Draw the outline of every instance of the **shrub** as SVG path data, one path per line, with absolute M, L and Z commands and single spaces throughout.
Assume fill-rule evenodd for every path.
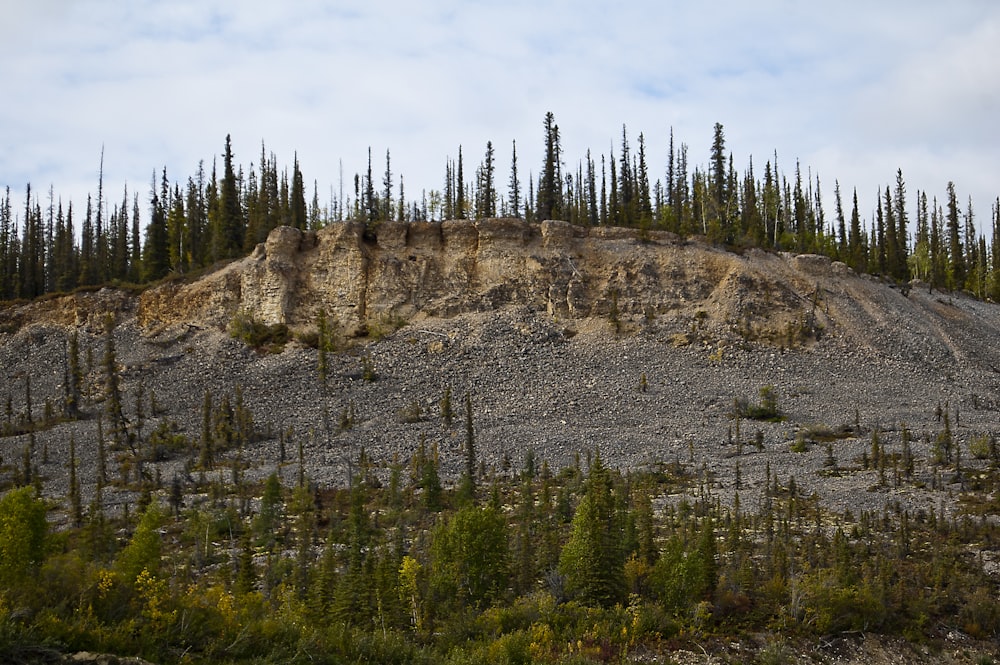
M 761 387 L 759 391 L 760 403 L 756 405 L 750 404 L 748 400 L 740 399 L 736 400 L 736 416 L 759 421 L 780 422 L 785 419 L 777 403 L 777 394 L 773 385 L 766 385 Z
M 379 378 L 372 360 L 368 354 L 361 357 L 362 371 L 362 377 L 364 381 L 370 383 L 375 381 Z
M 290 335 L 288 327 L 284 324 L 267 325 L 257 320 L 252 313 L 242 308 L 233 317 L 229 325 L 229 332 L 232 337 L 241 341 L 255 349 L 278 353 L 283 350 L 284 344 L 288 342 Z
M 972 456 L 978 460 L 984 460 L 990 458 L 993 445 L 988 435 L 982 434 L 972 438 L 969 444 L 969 449 Z
M 402 423 L 407 424 L 419 423 L 423 418 L 422 415 L 422 410 L 418 402 L 414 400 L 397 412 L 397 420 Z
M 407 320 L 401 316 L 387 312 L 380 315 L 376 318 L 366 322 L 366 330 L 367 336 L 375 340 L 380 340 L 395 332 L 403 327 L 407 325 Z

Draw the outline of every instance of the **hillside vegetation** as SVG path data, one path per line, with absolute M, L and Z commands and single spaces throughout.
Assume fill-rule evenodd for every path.
M 138 294 L 108 288 L 13 305 L 0 312 L 0 357 L 8 379 L 0 460 L 0 658 L 12 662 L 51 662 L 78 650 L 142 656 L 152 662 L 691 662 L 708 657 L 718 662 L 992 662 L 1000 625 L 996 508 L 1000 310 L 993 304 L 917 282 L 901 286 L 863 276 L 825 257 L 724 249 L 664 232 L 488 219 L 421 224 L 338 224 L 313 232 L 280 227 L 253 253 L 194 280 L 168 282 Z

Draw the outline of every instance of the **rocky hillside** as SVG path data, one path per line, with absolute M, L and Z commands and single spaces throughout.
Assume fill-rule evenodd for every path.
M 93 488 L 106 313 L 116 316 L 114 339 L 123 384 L 126 417 L 138 424 L 136 401 L 142 385 L 144 434 L 162 426 L 197 442 L 206 390 L 218 399 L 240 387 L 262 438 L 243 452 L 249 477 L 295 473 L 292 451 L 281 463 L 278 432 L 294 431 L 292 441 L 303 443 L 308 475 L 321 483 L 341 483 L 362 447 L 377 461 L 408 458 L 422 434 L 440 446 L 445 469 L 457 470 L 465 430 L 460 416 L 450 428 L 441 421 L 438 403 L 450 387 L 457 412 L 466 393 L 471 393 L 479 454 L 486 468 L 516 466 L 529 448 L 558 466 L 597 448 L 613 464 L 630 467 L 679 461 L 705 473 L 721 498 L 733 495 L 738 463 L 744 493 L 764 483 L 764 468 L 817 494 L 833 508 L 879 509 L 888 502 L 937 506 L 952 479 L 938 480 L 928 461 L 945 406 L 961 445 L 997 430 L 1000 405 L 1000 308 L 957 294 L 930 292 L 924 284 L 898 289 L 820 257 L 730 251 L 666 234 L 613 228 L 578 228 L 555 220 L 532 226 L 515 219 L 381 225 L 371 238 L 360 224 L 337 224 L 314 233 L 279 227 L 253 254 L 193 281 L 175 280 L 137 295 L 109 289 L 8 306 L 0 312 L 0 356 L 10 403 L 8 421 L 24 418 L 29 388 L 33 418 L 61 402 L 69 333 L 78 330 L 87 372 L 83 419 L 37 430 L 31 455 L 52 495 L 65 495 L 65 462 L 70 432 L 78 444 L 84 489 Z M 904 424 L 913 434 L 920 482 L 897 488 L 874 488 L 877 471 L 860 466 L 875 427 L 888 447 L 899 447 Z M 236 316 L 290 329 L 294 337 L 278 351 L 258 352 L 226 334 Z M 322 309 L 338 334 L 339 352 L 331 356 L 327 386 L 317 380 L 316 324 Z M 754 404 L 763 386 L 773 386 L 784 422 L 733 419 L 735 402 Z M 0 438 L 0 477 L 15 475 L 30 437 L 26 434 Z M 189 477 L 188 454 L 165 455 L 151 467 L 163 478 Z M 345 414 L 353 414 L 351 429 L 338 427 Z M 363 361 L 378 379 L 365 380 Z M 118 502 L 135 498 L 119 488 Z

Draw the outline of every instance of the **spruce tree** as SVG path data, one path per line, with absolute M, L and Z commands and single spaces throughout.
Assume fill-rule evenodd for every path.
M 166 276 L 170 266 L 168 233 L 166 211 L 165 207 L 167 202 L 160 199 L 156 192 L 154 172 L 154 182 L 151 189 L 150 212 L 150 221 L 146 228 L 146 237 L 143 249 L 143 262 L 141 274 L 143 281 L 154 281 Z
M 476 487 L 476 461 L 474 428 L 470 393 L 467 392 L 465 398 L 465 415 L 466 435 L 464 453 L 464 470 L 460 482 L 458 496 L 462 502 L 475 503 Z
M 462 148 L 460 144 L 458 151 L 458 156 L 455 189 L 455 217 L 459 219 L 468 219 L 467 208 L 467 204 L 465 194 Z
M 304 179 L 298 163 L 297 152 L 294 154 L 292 183 L 290 195 L 290 225 L 298 229 L 305 230 L 308 226 L 308 220 L 305 199 Z M 388 168 L 388 151 L 387 153 L 387 170 Z
M 521 185 L 518 174 L 517 162 L 516 139 L 512 144 L 511 170 L 510 179 L 508 184 L 509 206 L 509 213 L 513 218 L 521 218 L 521 209 L 520 205 L 521 199 Z
M 81 494 L 78 480 L 75 441 L 75 436 L 71 432 L 69 443 L 69 458 L 68 462 L 69 478 L 69 489 L 70 515 L 75 526 L 79 527 L 82 523 L 83 516 Z
M 896 182 L 894 193 L 894 205 L 897 227 L 896 238 L 897 242 L 896 249 L 897 253 L 896 260 L 897 273 L 896 277 L 901 280 L 905 280 L 909 277 L 907 265 L 907 260 L 909 255 L 908 236 L 908 226 L 909 220 L 906 210 L 905 187 L 901 168 L 897 169 Z
M 622 534 L 616 509 L 610 474 L 598 454 L 594 456 L 588 476 L 586 493 L 581 501 L 573 518 L 569 538 L 562 550 L 559 561 L 559 571 L 566 579 L 567 591 L 577 596 L 585 603 L 610 607 L 621 601 L 625 591 L 624 578 L 624 558 L 621 546 Z
M 185 228 L 187 224 L 184 206 L 184 200 L 181 196 L 179 187 L 175 185 L 173 193 L 168 204 L 163 205 L 169 209 L 166 218 L 166 231 L 170 269 L 180 273 L 186 270 L 187 249 L 184 243 L 186 232 Z
M 552 112 L 547 112 L 544 119 L 545 137 L 544 162 L 537 197 L 537 217 L 539 221 L 557 218 L 559 211 L 558 193 L 560 188 L 559 161 L 559 146 L 558 129 Z
M 202 424 L 200 442 L 200 453 L 199 464 L 202 470 L 207 470 L 212 468 L 214 464 L 214 436 L 212 428 L 212 417 L 213 413 L 212 394 L 207 388 L 204 395 L 202 410 Z
M 111 433 L 116 449 L 122 449 L 128 441 L 127 423 L 123 411 L 122 398 L 114 340 L 114 331 L 115 323 L 113 315 L 109 314 L 105 319 L 105 352 L 103 360 L 103 366 L 105 377 L 105 413 L 111 428 Z M 131 449 L 133 454 L 138 453 L 133 445 Z
M 491 141 L 488 141 L 483 162 L 479 168 L 477 180 L 476 219 L 496 217 L 496 201 L 497 195 L 494 182 L 494 150 Z
M 947 286 L 952 290 L 965 288 L 966 275 L 965 250 L 963 246 L 960 231 L 958 205 L 954 182 L 949 182 L 947 186 L 947 214 L 946 218 L 948 238 L 948 251 Z
M 727 190 L 726 158 L 725 141 L 723 124 L 716 122 L 713 129 L 713 138 L 710 161 L 711 169 L 711 196 L 714 203 L 714 210 L 721 226 L 725 228 L 728 222 L 726 214 Z
M 234 258 L 242 251 L 244 239 L 245 225 L 236 174 L 234 168 L 231 144 L 231 137 L 227 134 L 225 142 L 224 163 L 224 172 L 218 199 L 219 213 L 214 238 L 217 258 Z

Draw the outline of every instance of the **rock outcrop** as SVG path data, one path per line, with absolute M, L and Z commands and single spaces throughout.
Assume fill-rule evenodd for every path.
M 623 315 L 698 315 L 700 323 L 721 325 L 762 339 L 784 334 L 789 325 L 801 325 L 819 272 L 834 277 L 829 261 L 804 257 L 785 257 L 756 251 L 747 257 L 699 243 L 684 242 L 671 233 L 605 227 L 585 228 L 554 220 L 532 225 L 517 219 L 404 223 L 384 222 L 369 236 L 361 223 L 334 224 L 314 233 L 279 227 L 251 255 L 189 285 L 168 284 L 145 292 L 139 302 L 138 319 L 145 328 L 193 319 L 222 327 L 242 308 L 264 323 L 303 327 L 313 325 L 321 308 L 346 331 L 361 331 L 382 320 L 409 320 L 418 314 L 443 317 L 516 305 L 566 320 Z

